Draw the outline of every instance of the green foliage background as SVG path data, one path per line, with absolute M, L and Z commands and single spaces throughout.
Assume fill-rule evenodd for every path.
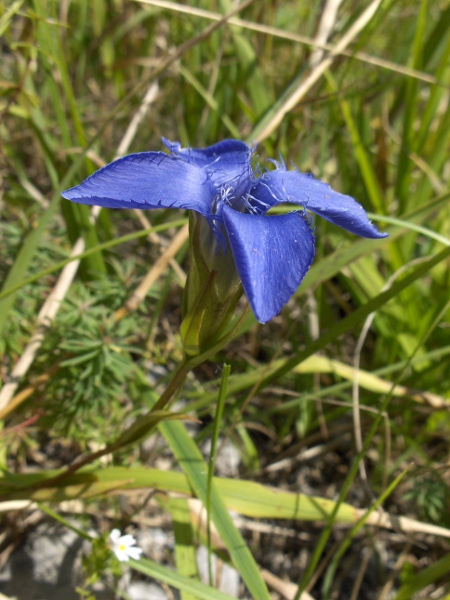
M 241 498 L 233 508 L 251 518 L 290 519 L 301 532 L 307 520 L 322 521 L 311 532 L 305 568 L 280 569 L 275 575 L 299 583 L 316 598 L 340 598 L 346 555 L 359 557 L 363 547 L 380 561 L 380 543 L 397 566 L 383 569 L 372 597 L 383 598 L 392 584 L 396 598 L 443 598 L 450 593 L 449 530 L 428 530 L 426 524 L 449 528 L 450 251 L 449 162 L 450 3 L 388 0 L 374 3 L 345 0 L 339 8 L 323 55 L 310 42 L 330 5 L 293 0 L 255 0 L 232 18 L 241 18 L 208 30 L 213 20 L 237 8 L 231 0 L 164 3 L 124 0 L 20 0 L 0 3 L 0 345 L 3 394 L 33 335 L 40 334 L 36 355 L 17 379 L 18 387 L 1 408 L 3 497 L 55 501 L 70 497 L 114 507 L 115 521 L 126 527 L 131 516 L 122 514 L 108 492 L 129 487 L 157 489 L 160 509 L 174 516 L 176 574 L 148 560 L 132 566 L 183 591 L 183 599 L 224 597 L 212 586 L 200 587 L 193 555 L 179 553 L 181 546 L 196 547 L 196 536 L 183 540 L 180 525 L 187 511 L 168 492 L 193 493 L 206 504 L 228 550 L 222 557 L 236 565 L 246 586 L 242 597 L 269 598 L 258 567 L 274 569 L 254 540 L 246 538 L 245 550 L 236 551 L 242 537 L 227 516 L 233 494 Z M 59 194 L 114 158 L 151 84 L 156 92 L 125 151 L 161 150 L 161 136 L 192 146 L 205 146 L 230 136 L 258 143 L 258 161 L 281 157 L 358 199 L 390 238 L 376 241 L 358 239 L 318 219 L 316 263 L 293 299 L 271 323 L 261 327 L 249 316 L 237 340 L 189 376 L 182 393 L 183 411 L 203 422 L 192 442 L 184 423 L 148 413 L 183 357 L 178 333 L 186 265 L 187 241 L 157 278 L 139 307 L 118 319 L 118 313 L 181 227 L 180 214 L 169 211 L 102 211 L 95 224 L 88 208 L 63 201 Z M 219 480 L 216 487 L 203 478 L 202 440 L 219 436 L 214 421 L 218 400 L 223 411 L 219 432 L 238 448 L 241 458 L 240 478 Z M 69 479 L 52 482 L 57 471 L 81 454 L 115 442 L 134 419 L 145 423 L 133 442 L 117 446 L 107 465 L 93 461 L 89 467 L 90 492 L 69 490 Z M 55 316 L 39 327 L 38 312 L 61 276 L 64 262 L 80 237 L 88 251 Z M 409 517 L 425 525 L 416 534 L 401 533 L 399 542 L 380 529 L 360 524 L 350 505 Z M 350 44 L 293 105 L 283 108 L 352 26 L 358 30 Z M 271 484 L 302 499 L 309 510 L 289 511 L 291 495 L 281 496 L 280 505 L 265 496 Z M 170 473 L 150 469 L 160 453 L 170 454 Z M 160 436 L 150 457 L 141 450 L 143 435 Z M 301 545 L 285 541 L 284 555 L 297 557 Z M 98 507 L 97 526 L 104 531 L 113 527 Z M 358 25 L 369 5 L 378 8 L 364 26 Z M 222 380 L 216 365 L 230 364 L 231 376 Z M 176 465 L 181 465 L 188 487 L 175 477 Z M 332 501 L 319 510 L 309 496 Z M 185 524 L 196 533 L 198 524 L 188 514 Z M 304 459 L 304 450 L 316 448 L 318 456 Z M 354 524 L 343 535 L 338 523 Z M 245 479 L 262 484 L 250 490 Z M 358 393 L 351 387 L 358 371 Z M 26 479 L 39 466 L 39 475 Z

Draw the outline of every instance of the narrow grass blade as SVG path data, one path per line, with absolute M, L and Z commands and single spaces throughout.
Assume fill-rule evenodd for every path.
M 400 214 L 408 210 L 410 198 L 410 172 L 411 168 L 410 149 L 414 147 L 414 142 L 415 130 L 414 121 L 417 117 L 418 93 L 419 88 L 417 80 L 411 78 L 406 81 L 404 102 L 405 106 L 401 147 L 399 154 L 398 166 L 396 180 L 395 197 L 399 199 L 400 204 L 399 209 Z M 416 26 L 415 35 L 411 51 L 411 66 L 416 69 L 420 69 L 422 65 L 424 38 L 424 34 L 427 17 L 427 0 L 421 0 L 421 6 Z
M 385 204 L 382 191 L 376 175 L 374 166 L 365 147 L 359 131 L 351 111 L 349 102 L 340 94 L 338 95 L 340 107 L 352 141 L 352 146 L 355 156 L 356 161 L 359 167 L 369 197 L 373 207 L 377 212 L 381 214 L 385 212 Z M 327 71 L 325 75 L 333 93 L 338 93 L 338 86 L 331 72 Z
M 24 286 L 32 283 L 54 272 L 58 271 L 71 262 L 81 259 L 101 250 L 109 249 L 127 242 L 147 236 L 152 233 L 160 232 L 173 227 L 179 227 L 185 225 L 187 221 L 185 218 L 181 220 L 172 221 L 155 226 L 151 228 L 137 231 L 118 238 L 115 238 L 91 248 L 79 254 L 70 257 L 53 265 L 53 266 L 43 270 L 33 276 L 20 280 L 20 274 L 15 274 L 14 279 L 20 281 L 20 283 L 7 285 L 9 279 L 6 280 L 0 295 L 0 303 L 5 299 L 13 295 Z M 0 311 L 0 323 L 2 313 Z
M 77 498 L 92 498 L 112 491 L 127 490 L 152 489 L 184 495 L 190 498 L 193 494 L 193 487 L 185 474 L 143 467 L 109 467 L 105 468 L 89 468 L 60 480 L 54 487 L 50 482 L 62 471 L 50 471 L 38 473 L 18 474 L 5 473 L 0 480 L 0 500 L 24 500 L 56 502 Z M 303 521 L 327 521 L 332 514 L 334 523 L 355 524 L 366 515 L 366 511 L 354 507 L 342 501 L 336 509 L 336 502 L 329 499 L 290 492 L 265 486 L 252 481 L 238 481 L 222 478 L 215 478 L 214 483 L 224 500 L 226 507 L 248 517 L 259 519 L 277 519 Z M 390 515 L 384 512 L 371 514 L 367 518 L 368 524 L 388 529 L 415 532 L 424 532 L 450 538 L 450 529 L 420 522 L 413 519 Z
M 25 0 L 16 0 L 5 12 L 0 19 L 0 36 L 2 36 L 6 30 L 10 25 L 11 22 L 14 17 L 19 11 L 24 1 Z
M 328 600 L 330 598 L 331 586 L 335 576 L 338 565 L 343 556 L 349 547 L 352 541 L 367 521 L 370 516 L 374 514 L 374 513 L 393 492 L 410 469 L 408 468 L 403 471 L 389 486 L 387 490 L 373 503 L 369 510 L 365 512 L 364 516 L 355 524 L 345 537 L 333 557 L 325 575 L 323 585 L 322 587 L 324 600 Z
M 211 587 L 205 585 L 188 577 L 182 575 L 173 570 L 158 564 L 159 563 L 142 558 L 138 561 L 130 559 L 129 564 L 131 568 L 147 576 L 163 582 L 183 592 L 187 592 L 192 597 L 202 600 L 233 600 L 230 596 Z
M 189 508 L 186 499 L 180 498 L 170 498 L 164 507 L 169 510 L 172 516 L 173 529 L 175 537 L 175 555 L 177 572 L 181 575 L 191 579 L 198 579 L 198 574 L 194 535 Z M 187 590 L 181 590 L 181 596 L 182 600 L 197 600 L 198 596 Z
M 213 433 L 211 440 L 211 446 L 210 457 L 208 465 L 208 474 L 207 483 L 206 502 L 205 506 L 208 518 L 207 527 L 208 562 L 210 582 L 212 581 L 211 545 L 211 532 L 210 528 L 211 506 L 211 497 L 217 447 L 219 434 L 225 402 L 227 395 L 228 381 L 231 369 L 230 365 L 224 365 L 222 375 L 218 401 L 214 421 Z
M 137 560 L 130 559 L 128 563 L 135 570 L 182 591 L 182 600 L 232 600 L 230 596 L 211 587 L 206 586 L 185 573 L 179 572 L 144 558 Z M 71 530 L 84 539 L 91 540 L 91 536 L 51 509 L 41 503 L 39 507 L 42 511 Z
M 401 280 L 397 282 L 389 289 L 370 300 L 331 328 L 323 335 L 309 344 L 308 348 L 299 352 L 285 362 L 284 366 L 276 370 L 262 382 L 260 389 L 274 379 L 283 375 L 289 372 L 304 360 L 336 339 L 359 323 L 374 311 L 380 310 L 386 303 L 421 277 L 427 274 L 434 266 L 447 259 L 450 255 L 450 247 L 447 247 L 439 253 L 419 266 Z
M 2 287 L 2 295 L 0 295 L 0 337 L 8 317 L 9 311 L 15 300 L 15 293 L 20 287 L 22 282 L 25 277 L 32 259 L 48 227 L 56 212 L 59 205 L 59 195 L 56 194 L 48 207 L 40 217 L 35 228 L 26 237 Z M 5 292 L 10 296 L 5 298 Z
M 42 60 L 48 71 L 55 75 L 47 78 L 47 82 L 49 94 L 52 98 L 57 123 L 65 148 L 73 146 L 71 126 L 64 109 L 64 104 L 61 100 L 61 87 L 68 102 L 75 132 L 77 145 L 84 149 L 86 142 L 86 138 L 79 113 L 77 102 L 73 91 L 68 68 L 57 22 L 56 5 L 48 0 L 34 0 L 34 7 L 39 19 L 37 34 L 42 55 Z M 72 244 L 80 237 L 84 237 L 88 248 L 99 244 L 95 227 L 90 216 L 90 209 L 86 206 L 76 206 L 68 203 L 64 205 L 63 216 L 65 217 Z M 106 267 L 102 255 L 98 252 L 89 256 L 85 266 L 89 276 L 95 278 L 101 273 L 106 273 Z M 90 161 L 86 159 L 87 168 L 91 170 Z
M 228 510 L 220 492 L 214 484 L 211 489 L 211 517 L 229 552 L 236 567 L 240 573 L 250 592 L 254 597 L 262 600 L 270 598 L 267 588 L 261 576 L 260 571 L 251 553 L 229 514 Z M 208 468 L 198 448 L 181 423 L 171 422 L 173 423 L 161 423 L 159 427 L 186 474 L 198 498 L 206 505 L 207 501 Z
M 449 553 L 415 575 L 411 576 L 400 588 L 393 600 L 409 600 L 414 597 L 415 594 L 429 585 L 436 584 L 442 579 L 447 577 L 450 573 L 450 554 Z
M 222 113 L 218 102 L 201 84 L 197 78 L 186 68 L 180 65 L 178 69 L 180 73 L 199 94 L 208 105 L 220 118 L 232 137 L 238 138 L 240 137 L 240 133 L 238 129 L 231 120 L 228 115 Z

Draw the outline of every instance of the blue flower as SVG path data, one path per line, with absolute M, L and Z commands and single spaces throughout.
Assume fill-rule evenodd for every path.
M 274 161 L 275 168 L 271 170 L 252 170 L 252 158 L 254 150 L 241 141 L 225 140 L 205 149 L 181 148 L 180 144 L 163 140 L 171 153 L 147 152 L 132 154 L 119 159 L 99 170 L 79 185 L 63 192 L 63 197 L 78 203 L 105 207 L 142 209 L 167 208 L 187 209 L 195 211 L 206 219 L 215 235 L 216 252 L 231 252 L 249 302 L 257 319 L 263 324 L 276 315 L 297 289 L 311 265 L 314 257 L 314 235 L 306 209 L 355 234 L 369 238 L 385 238 L 369 220 L 363 208 L 352 198 L 334 191 L 326 184 L 296 170 L 287 170 L 285 166 Z M 269 209 L 284 203 L 299 205 L 303 208 L 284 215 L 267 215 Z

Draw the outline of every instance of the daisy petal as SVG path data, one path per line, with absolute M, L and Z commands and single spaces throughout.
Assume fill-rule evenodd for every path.
M 143 551 L 140 547 L 132 546 L 134 547 L 130 547 L 127 549 L 127 553 L 129 557 L 135 560 L 139 560 L 143 552 Z
M 262 201 L 270 207 L 283 203 L 291 203 L 298 204 L 350 232 L 366 238 L 382 238 L 388 235 L 384 233 L 380 233 L 370 221 L 363 207 L 355 201 L 352 197 L 333 191 L 329 185 L 319 180 L 315 179 L 312 175 L 304 174 L 294 170 L 288 171 L 281 167 L 276 170 L 265 173 L 259 180 L 251 192 L 258 200 Z
M 121 545 L 128 547 L 129 547 L 135 544 L 136 542 L 135 537 L 130 534 L 126 534 L 122 536 L 121 535 L 120 541 L 119 539 Z
M 110 538 L 112 542 L 116 543 L 119 539 L 121 537 L 121 533 L 119 529 L 115 528 L 110 533 L 109 538 Z
M 297 289 L 311 265 L 314 255 L 314 235 L 304 215 L 297 213 L 275 216 L 259 216 L 240 213 L 225 206 L 223 212 L 224 221 L 235 261 L 246 294 L 256 318 L 263 324 L 279 313 L 282 307 Z
M 206 216 L 211 214 L 211 204 L 215 194 L 213 186 L 206 172 L 199 166 L 161 152 L 144 152 L 129 155 L 115 161 L 96 172 L 79 185 L 62 192 L 63 197 L 81 204 L 95 205 L 112 208 L 137 208 L 141 209 L 164 208 L 192 209 Z
M 121 562 L 128 562 L 129 560 L 129 553 L 128 549 L 121 549 L 117 548 L 113 550 L 113 551 L 117 559 Z

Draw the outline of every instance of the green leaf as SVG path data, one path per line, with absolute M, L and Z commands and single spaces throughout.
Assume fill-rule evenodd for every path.
M 54 216 L 59 205 L 60 198 L 59 194 L 55 194 L 49 206 L 39 218 L 36 225 L 31 232 L 27 235 L 17 256 L 2 286 L 0 296 L 0 337 L 2 334 L 6 321 L 9 317 L 9 312 L 14 302 L 17 290 L 20 288 L 25 277 L 32 259 L 46 232 L 50 223 Z
M 16 0 L 5 12 L 0 19 L 0 36 L 2 36 L 10 25 L 11 22 L 14 17 L 19 11 L 22 5 L 24 0 Z
M 197 561 L 193 527 L 192 527 L 190 511 L 186 499 L 180 498 L 169 498 L 164 504 L 165 509 L 170 511 L 172 517 L 172 521 L 175 538 L 175 553 L 177 572 L 181 575 L 186 577 L 198 579 Z M 181 590 L 182 600 L 196 600 L 198 597 L 186 590 Z
M 450 571 L 450 554 L 446 554 L 445 556 L 437 560 L 427 567 L 422 570 L 418 573 L 409 577 L 405 583 L 400 588 L 393 600 L 409 600 L 414 597 L 415 594 L 426 587 L 438 583 L 441 579 L 449 577 Z
M 157 563 L 144 558 L 142 558 L 138 561 L 130 559 L 129 564 L 131 568 L 143 574 L 162 582 L 190 595 L 191 598 L 196 598 L 199 600 L 232 600 L 230 596 L 213 588 L 180 574 L 173 570 L 163 566 Z
M 260 571 L 248 547 L 234 523 L 228 511 L 219 489 L 213 484 L 210 491 L 211 517 L 217 529 L 229 552 L 235 566 L 240 573 L 252 596 L 261 600 L 271 598 L 261 576 Z M 181 423 L 171 422 L 173 423 L 161 423 L 159 427 L 187 476 L 190 483 L 196 495 L 206 507 L 208 495 L 208 468 L 198 448 Z

